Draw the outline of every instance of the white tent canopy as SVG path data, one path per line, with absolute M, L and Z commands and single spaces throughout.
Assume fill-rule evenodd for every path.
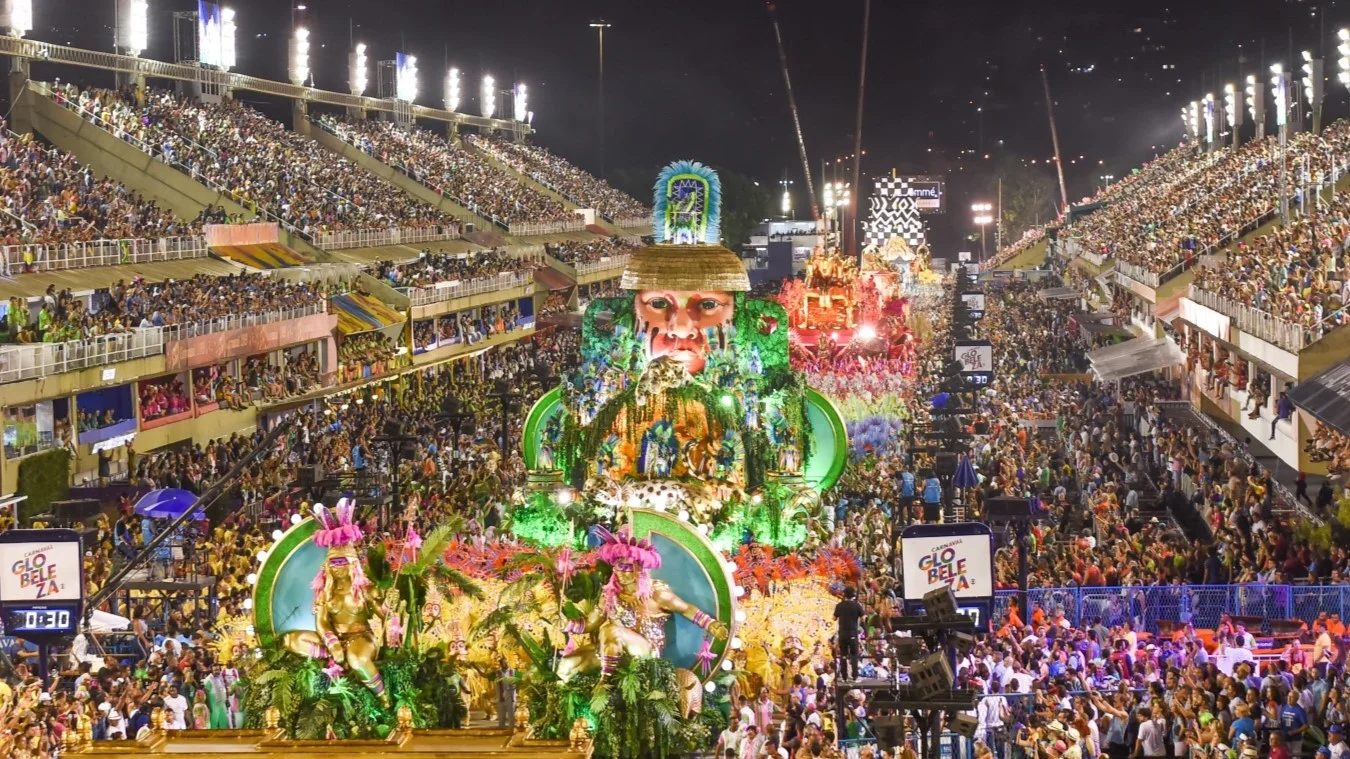
M 1090 352 L 1088 356 L 1093 374 L 1103 382 L 1119 381 L 1128 377 L 1170 367 L 1184 361 L 1184 354 L 1168 340 L 1153 338 L 1136 338 Z

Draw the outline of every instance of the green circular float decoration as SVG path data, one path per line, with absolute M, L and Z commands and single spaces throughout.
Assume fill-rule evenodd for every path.
M 719 620 L 729 632 L 725 640 L 712 640 L 711 649 L 716 656 L 708 675 L 704 676 L 693 660 L 707 634 L 688 620 L 677 615 L 672 616 L 662 657 L 676 666 L 689 669 L 705 681 L 721 672 L 721 665 L 730 653 L 730 641 L 736 632 L 734 582 L 724 569 L 722 554 L 707 537 L 698 532 L 692 525 L 668 513 L 647 509 L 633 509 L 629 523 L 633 536 L 650 539 L 662 557 L 662 567 L 652 573 L 654 578 L 666 582 L 676 595 Z
M 823 492 L 835 484 L 841 475 L 847 462 L 849 450 L 847 429 L 839 413 L 830 400 L 814 389 L 808 387 L 806 391 L 807 417 L 811 431 L 811 453 L 803 474 L 808 485 L 818 492 Z
M 273 645 L 281 634 L 300 629 L 314 629 L 313 601 L 314 593 L 310 585 L 326 558 L 326 550 L 314 544 L 312 538 L 319 526 L 317 520 L 308 518 L 287 530 L 267 551 L 267 557 L 257 572 L 258 578 L 253 591 L 253 612 L 255 633 L 261 646 L 265 648 Z
M 558 386 L 552 389 L 542 396 L 532 407 L 526 419 L 522 435 L 522 441 L 523 455 L 527 468 L 531 469 L 535 468 L 542 440 L 543 432 L 547 421 L 552 414 L 562 406 L 562 387 Z

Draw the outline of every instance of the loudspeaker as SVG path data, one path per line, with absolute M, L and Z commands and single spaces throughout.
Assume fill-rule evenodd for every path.
M 954 618 L 957 613 L 957 608 L 954 593 L 948 584 L 930 591 L 923 596 L 923 604 L 926 617 L 931 620 L 940 621 Z
M 1005 496 L 988 499 L 985 503 L 985 519 L 996 521 L 1011 521 L 1019 518 L 1024 519 L 1032 516 L 1031 501 L 1027 499 Z
M 946 476 L 953 476 L 956 471 L 958 463 L 958 459 L 955 453 L 943 452 L 937 454 L 934 461 L 934 474 L 939 477 Z
M 952 732 L 959 734 L 969 740 L 974 740 L 977 725 L 976 718 L 968 714 L 961 712 L 957 712 L 951 716 L 948 722 L 948 729 Z

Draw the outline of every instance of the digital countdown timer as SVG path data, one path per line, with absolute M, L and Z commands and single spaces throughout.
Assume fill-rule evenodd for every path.
M 39 529 L 35 530 L 13 530 L 0 535 L 0 618 L 6 635 L 37 638 L 56 638 L 76 633 L 81 621 L 84 604 L 83 551 L 79 532 L 66 529 Z
M 78 610 L 70 608 L 23 608 L 11 607 L 4 612 L 4 629 L 8 635 L 19 635 L 40 633 L 60 635 L 71 634 L 75 632 L 79 619 Z

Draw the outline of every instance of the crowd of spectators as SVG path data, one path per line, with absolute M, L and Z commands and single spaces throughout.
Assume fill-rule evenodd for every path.
M 605 259 L 629 255 L 639 246 L 636 240 L 620 237 L 612 237 L 593 240 L 576 240 L 545 244 L 546 253 L 563 262 L 574 266 L 578 264 L 592 263 Z
M 1269 231 L 1248 241 L 1238 243 L 1212 264 L 1196 268 L 1194 286 L 1306 328 L 1311 339 L 1350 321 L 1344 307 L 1350 300 L 1350 259 L 1345 251 L 1350 235 L 1350 200 L 1342 193 L 1334 199 L 1321 201 L 1311 213 L 1292 219 L 1289 224 L 1275 226 Z
M 602 179 L 588 173 L 542 147 L 499 137 L 471 135 L 466 138 L 470 143 L 518 172 L 563 195 L 579 207 L 593 209 L 609 220 L 634 219 L 649 220 L 651 210 L 627 194 L 614 188 Z
M 1235 150 L 1221 150 L 1197 154 L 1174 162 L 1168 171 L 1150 173 L 1110 203 L 1067 226 L 1060 235 L 1074 239 L 1082 251 L 1104 255 L 1163 274 L 1233 240 L 1278 208 L 1282 190 L 1288 193 L 1294 205 L 1315 206 L 1305 188 L 1327 184 L 1350 157 L 1350 123 L 1342 119 L 1317 134 L 1305 132 L 1291 136 L 1285 152 L 1273 136 L 1250 142 Z M 1281 187 L 1280 158 L 1287 152 L 1286 186 Z
M 375 264 L 373 275 L 395 288 L 410 287 L 431 287 L 444 282 L 465 282 L 523 270 L 530 268 L 526 261 L 504 250 L 493 249 L 464 253 L 431 252 L 424 249 L 416 259 L 404 261 L 380 261 Z
M 214 320 L 262 314 L 281 308 L 293 309 L 314 306 L 325 301 L 323 293 L 309 284 L 292 282 L 258 273 L 241 273 L 231 276 L 198 275 L 188 279 L 152 283 L 139 276 L 130 281 L 120 280 L 100 296 L 94 297 L 94 306 L 87 305 L 87 299 L 74 297 L 69 290 L 58 290 L 52 284 L 37 303 L 30 304 L 21 298 L 10 298 L 3 325 L 9 341 L 14 343 L 63 342 L 128 332 L 136 328 L 203 324 Z
M 226 192 L 246 206 L 255 205 L 304 233 L 408 227 L 458 227 L 454 220 L 310 140 L 235 99 L 224 98 L 216 104 L 180 97 L 168 91 L 150 90 L 141 104 L 133 92 L 56 86 L 57 101 L 78 110 L 82 116 L 128 142 Z
M 575 216 L 559 201 L 531 187 L 515 176 L 474 152 L 431 132 L 383 121 L 357 121 L 343 120 L 324 115 L 318 123 L 341 139 L 386 163 L 390 164 L 477 214 L 504 224 L 523 222 L 561 222 L 574 220 Z
M 16 135 L 8 130 L 0 119 L 0 229 L 0 245 L 72 243 L 99 239 L 160 238 L 200 233 L 200 222 L 184 223 L 166 209 L 117 182 L 97 176 L 91 167 L 81 164 L 73 155 L 42 144 L 31 134 Z

